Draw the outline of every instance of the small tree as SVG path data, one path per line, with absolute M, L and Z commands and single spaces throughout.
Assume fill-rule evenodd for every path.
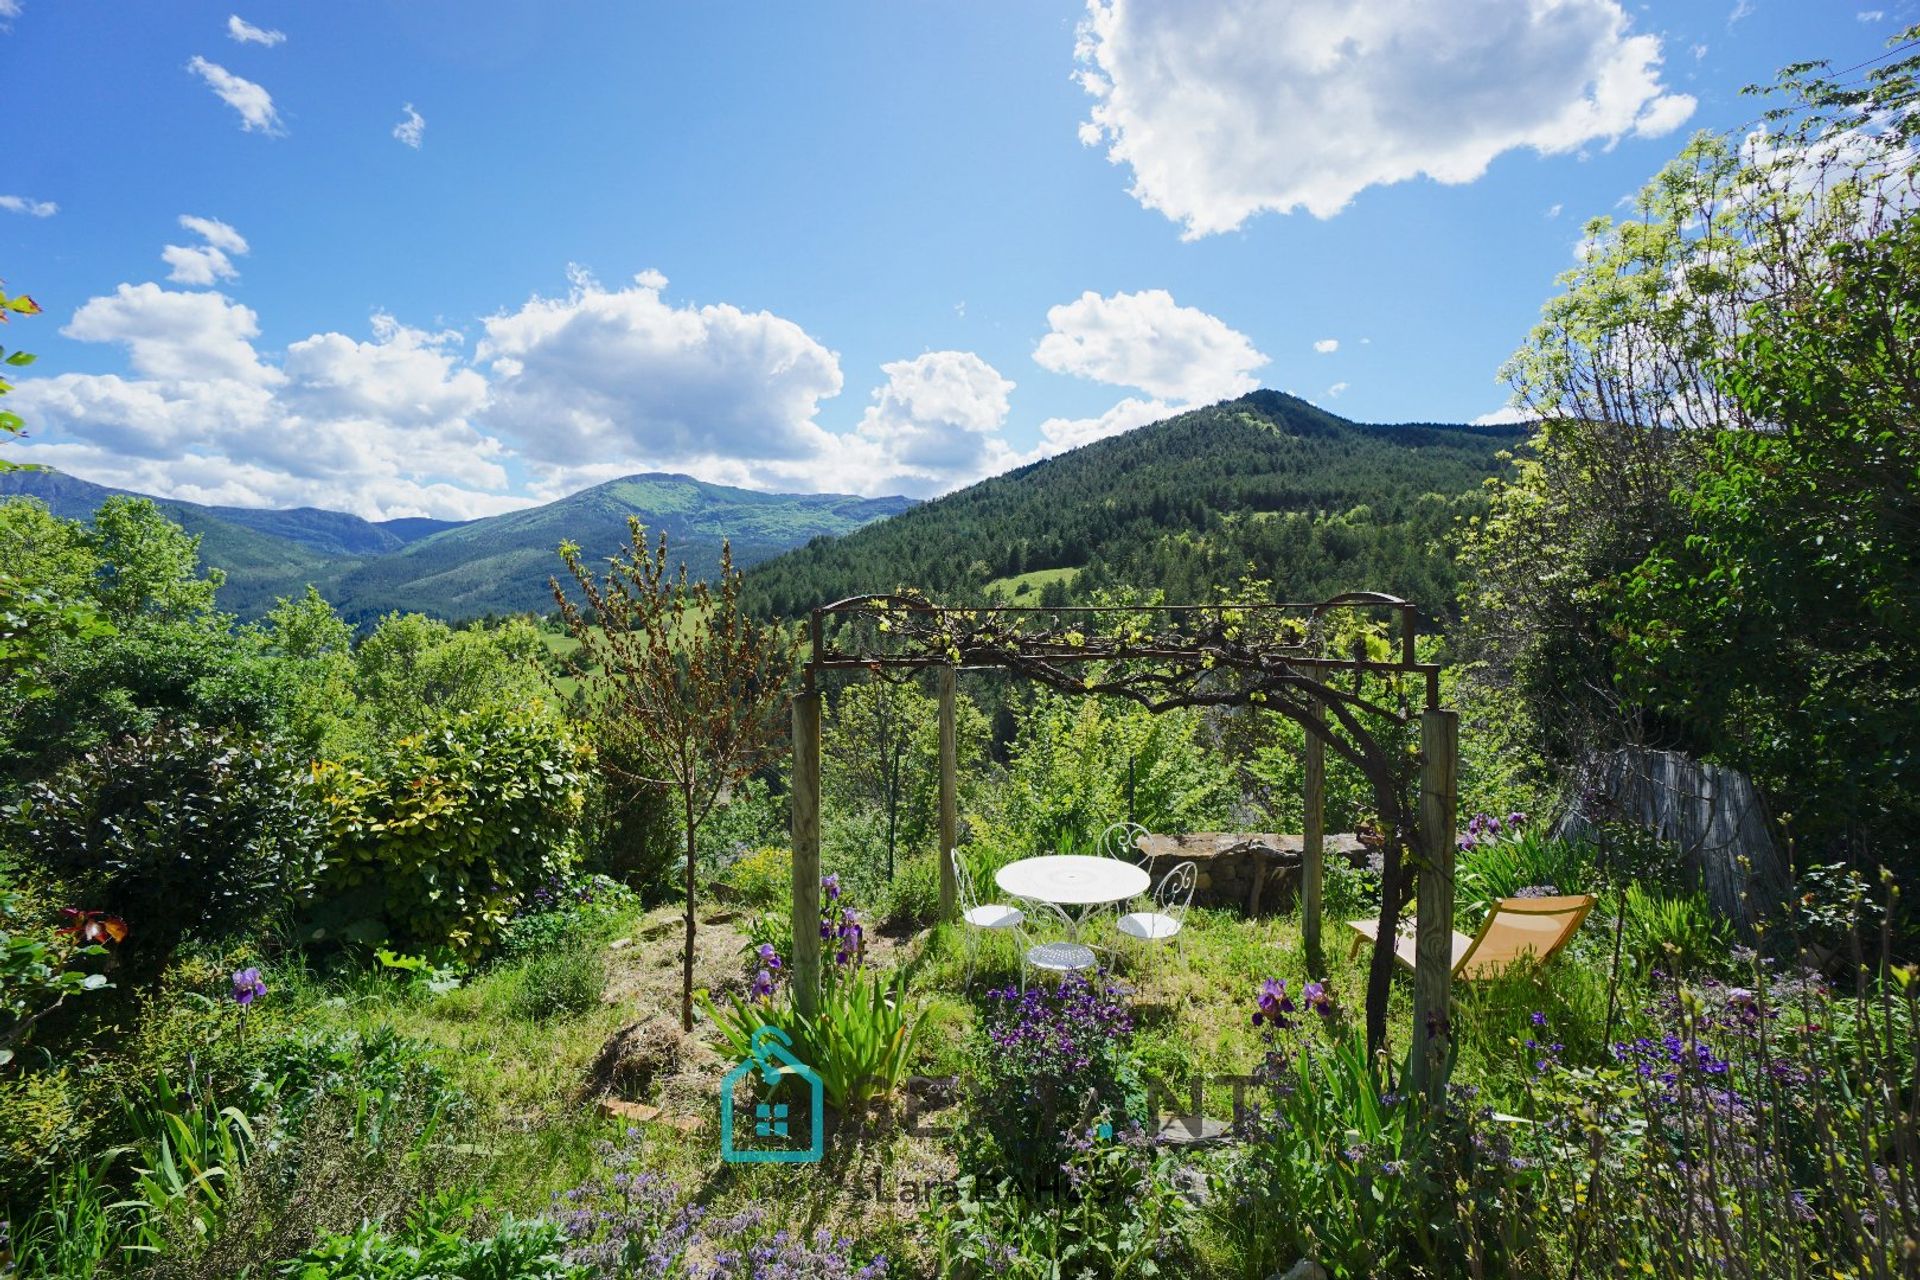
M 0 324 L 9 323 L 11 315 L 33 316 L 41 313 L 41 307 L 27 295 L 9 296 L 0 286 Z M 0 365 L 9 368 L 23 368 L 33 363 L 35 355 L 21 350 L 8 351 L 0 345 Z M 25 422 L 16 414 L 0 408 L 0 436 L 18 436 L 24 434 Z M 0 396 L 12 390 L 4 368 L 0 368 Z M 22 465 L 0 458 L 0 472 L 23 469 Z
M 742 579 L 724 543 L 717 583 L 690 581 L 684 563 L 670 571 L 665 534 L 650 553 L 641 524 L 630 516 L 631 553 L 611 558 L 603 582 L 583 563 L 577 544 L 562 544 L 561 554 L 584 600 L 577 605 L 556 579 L 550 583 L 569 634 L 580 643 L 567 666 L 580 685 L 584 713 L 600 720 L 602 739 L 635 749 L 614 753 L 623 761 L 652 761 L 652 775 L 630 774 L 636 782 L 673 789 L 678 794 L 686 844 L 682 1025 L 691 1030 L 695 924 L 696 831 L 728 789 L 764 764 L 779 738 L 779 715 L 798 650 L 795 640 L 777 627 L 759 624 L 747 616 L 740 605 Z

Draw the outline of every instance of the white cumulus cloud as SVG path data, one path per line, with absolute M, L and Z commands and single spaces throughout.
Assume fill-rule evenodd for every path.
M 277 30 L 267 30 L 249 23 L 237 15 L 230 15 L 227 24 L 229 37 L 236 42 L 257 44 L 267 47 L 272 47 L 283 43 L 286 39 L 285 33 Z
M 651 468 L 687 470 L 735 484 L 805 465 L 829 453 L 834 439 L 814 421 L 819 402 L 840 393 L 843 382 L 838 357 L 791 320 L 726 304 L 676 306 L 663 298 L 667 278 L 654 271 L 640 273 L 629 286 L 610 290 L 576 268 L 568 295 L 558 298 L 533 297 L 516 311 L 490 316 L 475 355 L 491 374 L 495 397 L 487 419 L 518 441 L 525 457 L 556 472 L 574 471 L 587 458 L 608 475 Z
M 1038 343 L 1033 358 L 1043 369 L 1146 392 L 1146 398 L 1129 397 L 1093 419 L 1050 419 L 1042 424 L 1042 452 L 1055 452 L 1152 422 L 1189 407 L 1245 394 L 1259 385 L 1252 372 L 1269 361 L 1246 336 L 1204 310 L 1179 305 L 1165 289 L 1102 296 L 1089 290 L 1074 301 L 1048 309 L 1049 332 Z
M 1319 354 L 1331 354 L 1338 351 L 1340 344 L 1338 339 L 1328 338 L 1315 341 L 1312 345 L 1315 352 Z
M 1243 394 L 1258 385 L 1251 372 L 1268 362 L 1247 337 L 1206 311 L 1178 305 L 1167 290 L 1155 289 L 1103 296 L 1089 290 L 1073 301 L 1050 308 L 1047 314 L 1050 331 L 1038 344 L 1033 357 L 1045 370 L 1138 389 L 1158 398 L 1187 402 L 1209 401 Z
M 881 365 L 888 381 L 873 391 L 873 401 L 855 430 L 840 441 L 838 472 L 862 492 L 904 493 L 915 497 L 940 493 L 1015 465 L 1019 460 L 999 433 L 1007 420 L 1014 383 L 973 352 L 944 350 Z
M 14 195 L 0 195 L 0 208 L 10 212 L 40 218 L 50 217 L 58 212 L 58 203 Z
M 1337 398 L 1348 389 L 1349 383 L 1342 380 L 1331 385 L 1325 394 L 1330 398 Z
M 1473 425 L 1505 425 L 1529 423 L 1535 420 L 1534 416 L 1520 408 L 1509 405 L 1471 419 Z
M 243 131 L 257 131 L 272 135 L 282 134 L 281 121 L 270 94 L 263 86 L 239 76 L 197 54 L 190 60 L 187 69 L 206 83 L 219 98 L 239 114 Z
M 211 286 L 220 281 L 236 278 L 238 273 L 229 255 L 243 256 L 249 252 L 248 244 L 238 231 L 220 220 L 182 214 L 178 221 L 183 228 L 200 236 L 205 243 L 197 246 L 166 245 L 161 256 L 170 267 L 169 280 L 193 286 Z
M 405 145 L 417 151 L 422 146 L 426 121 L 410 102 L 403 105 L 403 118 L 393 127 L 392 136 Z
M 273 359 L 256 347 L 260 329 L 254 311 L 216 292 L 171 290 L 145 282 L 84 302 L 61 332 L 75 340 L 122 345 L 127 351 L 129 374 L 70 374 L 22 380 L 11 398 L 41 432 L 13 452 L 21 460 L 56 466 L 104 483 L 193 501 L 270 506 L 316 505 L 376 518 L 413 514 L 465 518 L 526 505 L 529 499 L 507 492 L 506 448 L 473 425 L 489 394 L 485 378 L 460 360 L 457 335 L 427 333 L 377 314 L 367 341 L 329 332 L 297 341 Z
M 1078 47 L 1081 84 L 1095 101 L 1080 136 L 1131 171 L 1134 198 L 1181 224 L 1187 239 L 1232 230 L 1263 210 L 1333 216 L 1365 188 L 1426 176 L 1445 184 L 1475 181 L 1501 153 L 1522 148 L 1550 154 L 1673 130 L 1693 112 L 1695 100 L 1661 85 L 1659 37 L 1634 33 L 1618 0 L 1464 0 L 1441 6 L 1422 0 L 1327 0 L 1310 8 L 1288 0 L 1090 0 Z

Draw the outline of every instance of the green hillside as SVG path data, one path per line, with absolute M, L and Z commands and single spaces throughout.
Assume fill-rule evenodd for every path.
M 352 622 L 367 622 L 391 610 L 419 611 L 451 619 L 552 608 L 547 579 L 561 569 L 556 549 L 563 540 L 578 542 L 590 561 L 613 554 L 628 545 L 628 515 L 637 515 L 652 534 L 667 533 L 674 553 L 698 576 L 715 571 L 723 539 L 731 539 L 737 562 L 752 565 L 817 537 L 844 534 L 913 505 L 908 499 L 814 494 L 774 494 L 708 484 L 683 476 L 648 473 L 608 482 L 545 505 L 464 523 L 417 519 L 372 522 L 330 511 L 215 508 L 163 499 L 156 504 L 202 540 L 202 558 L 228 573 L 220 605 L 244 618 L 257 617 L 279 596 L 297 593 L 311 582 Z M 54 471 L 0 473 L 0 495 L 35 496 L 64 518 L 87 519 L 114 490 Z
M 273 525 L 263 520 L 260 527 L 250 527 L 215 514 L 219 509 L 166 499 L 152 499 L 161 510 L 190 533 L 200 535 L 202 560 L 227 572 L 227 583 L 220 593 L 220 606 L 244 617 L 256 616 L 272 606 L 274 597 L 326 577 L 336 567 L 338 555 L 327 550 L 325 543 L 318 547 L 267 531 Z M 0 472 L 0 499 L 24 495 L 43 501 L 54 514 L 66 519 L 88 520 L 110 496 L 143 496 L 96 484 L 53 470 Z M 374 528 L 370 523 L 338 513 L 315 513 Z M 260 512 L 264 517 L 298 513 Z M 337 538 L 343 526 L 337 525 L 329 538 Z
M 393 609 L 421 609 L 420 600 L 433 601 L 433 611 L 451 617 L 551 609 L 548 579 L 561 571 L 556 547 L 567 539 L 579 544 L 590 563 L 628 546 L 628 516 L 637 514 L 652 536 L 666 532 L 673 555 L 699 577 L 716 571 L 722 539 L 730 539 L 737 563 L 752 565 L 816 537 L 850 533 L 865 523 L 910 507 L 908 499 L 772 494 L 704 483 L 684 476 L 650 473 L 608 482 L 545 505 L 475 521 L 430 535 L 396 553 L 360 562 L 320 586 L 351 621 L 363 621 Z
M 1119 583 L 1161 589 L 1172 600 L 1198 600 L 1248 573 L 1272 579 L 1281 595 L 1311 599 L 1361 587 L 1395 592 L 1438 613 L 1451 608 L 1456 580 L 1441 541 L 1458 515 L 1478 508 L 1480 483 L 1500 467 L 1496 455 L 1524 438 L 1519 427 L 1356 424 L 1282 393 L 1262 391 L 1093 444 L 971 486 L 839 540 L 820 540 L 757 567 L 748 579 L 757 606 L 788 616 L 848 595 L 912 585 L 957 603 L 1005 597 L 1025 583 L 1020 603 L 1060 603 Z

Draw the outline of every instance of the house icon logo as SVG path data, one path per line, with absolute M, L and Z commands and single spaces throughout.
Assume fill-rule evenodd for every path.
M 762 1025 L 752 1033 L 750 1055 L 724 1076 L 721 1087 L 721 1156 L 727 1162 L 811 1163 L 821 1161 L 824 1149 L 824 1100 L 822 1083 L 818 1075 L 791 1052 L 791 1037 L 776 1027 Z M 795 1140 L 790 1131 L 790 1102 L 776 1100 L 780 1083 L 795 1078 L 804 1081 L 808 1088 L 807 1111 L 810 1118 L 810 1143 L 805 1149 L 790 1145 Z M 737 1085 L 757 1071 L 768 1088 L 767 1100 L 754 1104 L 752 1129 L 749 1141 L 740 1143 L 735 1123 L 735 1097 Z M 755 1146 L 751 1140 L 758 1140 L 768 1145 Z

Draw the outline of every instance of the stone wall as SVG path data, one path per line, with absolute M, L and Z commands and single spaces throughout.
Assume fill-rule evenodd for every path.
M 1289 909 L 1297 902 L 1303 845 L 1302 836 L 1265 833 L 1197 833 L 1180 836 L 1145 836 L 1139 841 L 1140 863 L 1146 867 L 1155 884 L 1179 862 L 1194 861 L 1198 873 L 1194 902 L 1202 906 L 1232 908 L 1254 915 Z M 1351 861 L 1365 856 L 1359 840 L 1351 834 L 1328 834 L 1324 839 L 1325 858 L 1343 857 Z

